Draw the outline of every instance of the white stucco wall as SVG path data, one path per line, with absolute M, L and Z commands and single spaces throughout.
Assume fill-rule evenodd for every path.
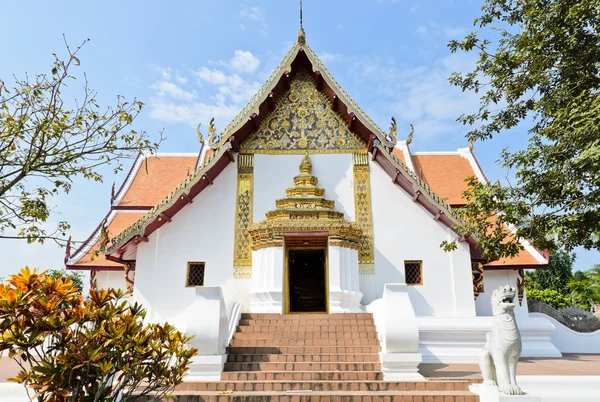
M 492 316 L 491 297 L 493 291 L 499 287 L 509 285 L 516 289 L 517 289 L 517 284 L 518 272 L 514 270 L 484 270 L 484 291 L 479 296 L 476 301 L 476 310 L 478 316 Z M 515 315 L 519 318 L 528 318 L 528 309 L 526 296 L 525 295 L 521 306 L 519 306 L 517 299 L 516 301 Z
M 234 301 L 248 306 L 253 280 L 233 279 L 233 258 L 235 203 L 237 179 L 236 163 L 232 163 L 217 178 L 212 186 L 208 187 L 168 223 L 151 235 L 149 241 L 138 245 L 134 298 L 144 303 L 148 309 L 152 320 L 169 320 L 184 329 L 188 318 L 184 308 L 192 304 L 195 290 L 184 287 L 188 261 L 202 261 L 206 263 L 205 286 L 222 286 L 229 310 Z M 360 290 L 364 295 L 362 303 L 366 304 L 382 296 L 384 283 L 404 283 L 404 260 L 423 260 L 424 286 L 410 286 L 408 291 L 417 316 L 475 316 L 472 290 L 469 249 L 467 243 L 459 243 L 456 251 L 447 254 L 439 246 L 442 241 L 454 238 L 454 233 L 440 223 L 391 181 L 378 165 L 371 164 L 371 180 L 375 251 L 375 275 L 359 276 Z M 299 173 L 298 168 L 303 155 L 254 155 L 254 221 L 263 220 L 266 212 L 275 208 L 275 200 L 285 197 L 285 189 L 293 186 L 293 177 Z M 353 177 L 352 155 L 348 154 L 311 155 L 313 174 L 319 178 L 319 186 L 325 189 L 325 197 L 334 200 L 336 209 L 344 213 L 347 220 L 354 220 Z
M 382 297 L 384 283 L 404 283 L 404 260 L 423 260 L 423 286 L 408 286 L 408 291 L 416 316 L 455 316 L 470 317 L 475 315 L 472 286 L 469 246 L 465 243 L 458 243 L 458 249 L 448 253 L 439 248 L 442 241 L 454 239 L 456 235 L 442 223 L 434 220 L 430 213 L 413 201 L 409 195 L 392 182 L 389 176 L 376 164 L 370 162 L 371 176 L 373 223 L 375 250 L 375 277 L 361 276 L 361 290 L 364 294 L 363 305 Z
M 120 271 L 98 271 L 96 274 L 97 286 L 101 289 L 105 289 L 112 288 L 117 289 L 126 290 L 126 285 L 125 280 L 124 271 L 118 270 Z
M 229 307 L 235 299 L 234 286 L 242 287 L 250 281 L 233 279 L 233 255 L 235 202 L 237 179 L 236 163 L 231 163 L 217 178 L 214 183 L 203 191 L 173 217 L 171 223 L 166 224 L 151 235 L 147 243 L 141 243 L 138 248 L 134 297 L 149 307 L 152 320 L 168 320 L 184 330 L 189 318 L 185 309 L 193 303 L 195 295 L 195 288 L 185 288 L 188 261 L 206 262 L 204 286 L 222 286 Z M 245 294 L 241 290 L 238 295 Z

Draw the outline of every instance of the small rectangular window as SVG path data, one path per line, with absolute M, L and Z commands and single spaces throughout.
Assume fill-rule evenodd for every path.
M 407 285 L 423 285 L 422 266 L 422 261 L 404 261 L 405 271 L 405 281 Z
M 205 262 L 188 262 L 188 266 L 186 282 L 186 287 L 204 286 Z

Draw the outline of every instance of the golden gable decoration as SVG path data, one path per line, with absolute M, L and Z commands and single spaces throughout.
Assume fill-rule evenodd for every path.
M 353 249 L 358 249 L 362 231 L 357 223 L 346 221 L 343 213 L 334 210 L 334 201 L 323 199 L 324 189 L 317 187 L 318 179 L 311 175 L 312 167 L 309 155 L 307 153 L 300 164 L 300 174 L 294 177 L 295 186 L 286 190 L 286 198 L 275 201 L 278 208 L 266 213 L 266 220 L 251 224 L 248 230 L 252 239 L 252 249 L 257 250 L 267 247 L 283 246 L 283 237 L 285 233 L 328 233 L 330 244 Z
M 241 152 L 247 153 L 280 154 L 329 153 L 351 153 L 364 150 L 366 146 L 359 138 L 348 130 L 346 124 L 340 116 L 334 113 L 328 100 L 317 88 L 316 84 L 307 71 L 300 71 L 290 84 L 290 89 L 277 103 L 274 110 L 261 124 L 259 128 L 241 147 Z

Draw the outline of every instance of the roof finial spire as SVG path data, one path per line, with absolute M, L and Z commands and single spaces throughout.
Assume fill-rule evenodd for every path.
M 302 4 L 302 0 L 300 0 L 300 28 L 298 34 L 298 42 L 300 45 L 304 45 L 306 41 L 306 37 L 305 32 L 303 28 L 303 13 L 302 15 L 303 9 Z

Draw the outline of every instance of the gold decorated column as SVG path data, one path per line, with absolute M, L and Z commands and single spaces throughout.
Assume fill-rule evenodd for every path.
M 374 248 L 372 222 L 371 195 L 370 186 L 370 174 L 369 170 L 368 157 L 366 152 L 362 152 L 353 154 L 354 190 L 355 216 L 356 221 L 362 231 L 359 247 L 359 273 L 365 275 L 371 275 L 375 273 L 374 260 Z
M 237 192 L 236 198 L 235 225 L 234 260 L 234 278 L 251 278 L 252 274 L 252 255 L 250 237 L 247 229 L 252 222 L 253 208 L 253 155 L 239 154 L 238 159 Z

